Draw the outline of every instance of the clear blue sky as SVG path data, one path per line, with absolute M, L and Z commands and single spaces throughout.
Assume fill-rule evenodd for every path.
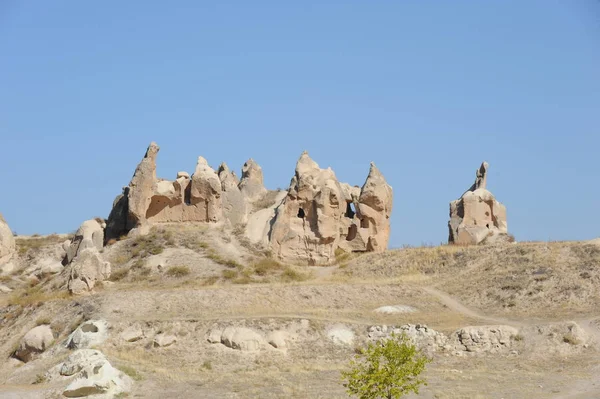
M 441 242 L 447 239 L 448 204 L 472 184 L 475 170 L 484 159 L 490 163 L 489 188 L 508 209 L 508 229 L 520 240 L 591 239 L 600 235 L 600 3 L 594 0 L 556 1 L 293 1 L 13 1 L 0 1 L 0 209 L 13 229 L 22 234 L 74 231 L 85 218 L 108 215 L 114 198 L 129 181 L 150 140 L 160 144 L 158 176 L 173 179 L 178 170 L 193 171 L 197 157 L 202 154 L 215 169 L 223 161 L 238 172 L 246 158 L 252 157 L 263 167 L 267 188 L 287 187 L 300 153 L 305 149 L 323 167 L 331 166 L 341 181 L 362 185 L 374 160 L 395 190 L 391 246 Z

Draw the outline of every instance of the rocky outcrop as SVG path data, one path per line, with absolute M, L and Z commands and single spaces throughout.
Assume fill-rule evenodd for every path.
M 102 344 L 108 337 L 108 323 L 103 320 L 91 320 L 85 322 L 79 326 L 67 338 L 65 346 L 70 349 L 83 349 Z
M 339 182 L 331 169 L 322 169 L 305 152 L 297 162 L 295 174 L 287 192 L 268 192 L 264 186 L 262 168 L 251 158 L 243 165 L 241 180 L 223 163 L 216 173 L 203 157 L 199 157 L 196 168 L 191 177 L 185 172 L 179 172 L 175 181 L 156 178 L 156 157 L 160 148 L 152 142 L 138 166 L 130 183 L 114 201 L 113 208 L 106 224 L 105 241 L 133 232 L 144 234 L 152 224 L 170 222 L 194 222 L 215 223 L 226 222 L 234 226 L 246 226 L 245 231 L 248 241 L 271 249 L 280 260 L 312 264 L 328 264 L 334 261 L 337 249 L 348 252 L 359 251 L 382 251 L 387 248 L 390 232 L 389 220 L 392 208 L 392 189 L 373 163 L 362 188 Z
M 450 202 L 449 243 L 464 245 L 477 244 L 484 242 L 491 242 L 506 238 L 508 233 L 507 229 L 506 208 L 499 202 L 495 198 L 491 192 L 486 189 L 488 164 L 484 161 L 477 171 L 475 183 L 457 200 Z
M 335 258 L 335 251 L 339 248 L 346 251 L 381 251 L 387 248 L 390 230 L 389 221 L 392 205 L 392 190 L 373 163 L 368 178 L 361 189 L 340 183 L 331 169 L 321 169 L 305 151 L 297 162 L 295 174 L 291 181 L 287 196 L 277 209 L 269 236 L 271 248 L 278 258 L 283 260 L 313 264 L 330 264 Z
M 149 225 L 168 222 L 198 222 L 215 223 L 227 220 L 233 225 L 246 223 L 248 208 L 247 201 L 257 195 L 262 196 L 266 190 L 262 184 L 262 169 L 253 161 L 248 161 L 244 167 L 242 181 L 238 183 L 237 177 L 223 163 L 218 173 L 209 166 L 206 158 L 198 157 L 196 168 L 191 177 L 187 172 L 179 171 L 174 181 L 156 178 L 156 158 L 159 148 L 155 143 L 151 143 L 144 157 L 138 166 L 130 183 L 115 200 L 107 222 L 106 233 L 106 241 L 112 238 L 118 238 L 134 229 L 142 233 L 148 230 Z
M 232 349 L 236 349 L 242 351 L 256 351 L 265 346 L 266 342 L 262 335 L 252 329 L 241 327 L 228 326 L 222 330 L 218 329 L 209 331 L 208 341 L 212 343 L 220 343 Z
M 111 269 L 110 263 L 102 260 L 98 251 L 94 248 L 87 248 L 80 252 L 70 265 L 68 288 L 71 293 L 77 295 L 83 294 L 92 290 L 97 282 L 106 280 L 110 277 Z
M 253 159 L 249 159 L 243 166 L 242 171 L 242 177 L 239 183 L 239 188 L 243 195 L 251 202 L 259 199 L 266 194 L 267 191 L 264 185 L 263 173 L 261 168 Z
M 511 339 L 518 335 L 518 331 L 515 327 L 499 325 L 500 326 L 475 326 L 465 327 L 455 332 L 452 336 L 458 343 L 459 349 L 463 349 L 468 352 L 484 352 L 495 353 L 510 348 L 511 344 Z
M 50 369 L 46 374 L 46 380 L 53 382 L 60 382 L 64 380 L 70 380 L 70 382 L 64 390 L 62 394 L 66 397 L 84 397 L 88 396 L 108 398 L 114 398 L 131 389 L 133 382 L 130 377 L 112 366 L 105 356 L 99 350 L 86 349 L 82 349 L 74 352 L 63 362 Z
M 248 203 L 241 190 L 238 188 L 239 180 L 233 171 L 230 171 L 228 167 L 225 163 L 222 163 L 218 171 L 218 176 L 221 183 L 222 197 L 222 204 L 223 214 L 231 223 L 233 225 L 243 224 L 247 222 L 249 209 Z
M 40 325 L 28 331 L 22 339 L 17 349 L 14 353 L 14 356 L 24 362 L 28 362 L 32 359 L 34 355 L 44 352 L 52 343 L 54 339 L 50 325 Z
M 85 249 L 94 248 L 99 251 L 103 248 L 104 238 L 104 228 L 106 227 L 106 223 L 100 219 L 94 219 L 83 222 L 76 232 L 68 247 L 66 249 L 66 255 L 63 264 L 70 264 L 76 256 Z
M 16 246 L 12 231 L 11 230 L 1 214 L 0 215 L 0 265 L 7 263 L 12 257 L 16 250 Z

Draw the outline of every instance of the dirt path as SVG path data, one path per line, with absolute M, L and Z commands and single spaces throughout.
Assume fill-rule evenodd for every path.
M 423 287 L 423 291 L 437 298 L 445 305 L 449 308 L 463 315 L 497 324 L 503 324 L 515 327 L 522 327 L 528 325 L 522 322 L 484 315 L 463 305 L 457 300 L 448 294 L 432 287 Z

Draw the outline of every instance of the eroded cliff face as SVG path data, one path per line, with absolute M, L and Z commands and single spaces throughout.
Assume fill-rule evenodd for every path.
M 16 246 L 12 231 L 11 230 L 1 214 L 0 215 L 0 265 L 7 263 L 12 257 L 16 251 Z
M 338 248 L 345 251 L 380 251 L 386 249 L 390 233 L 389 221 L 392 205 L 392 190 L 374 164 L 362 189 L 345 184 L 340 184 L 331 168 L 323 169 L 304 152 L 299 160 L 286 197 L 281 205 L 277 208 L 269 237 L 270 245 L 277 257 L 283 260 L 312 264 L 327 264 L 335 261 L 335 253 Z
M 508 232 L 505 206 L 496 200 L 493 194 L 487 190 L 487 172 L 489 165 L 484 161 L 477 171 L 475 183 L 457 200 L 450 202 L 449 239 L 449 243 L 465 245 L 479 244 L 483 242 L 493 242 L 507 237 Z
M 389 219 L 392 207 L 392 190 L 373 163 L 368 176 L 362 188 L 339 182 L 331 169 L 322 169 L 309 157 L 308 153 L 303 153 L 297 163 L 295 173 L 285 198 L 274 204 L 271 216 L 259 218 L 265 226 L 253 230 L 266 231 L 267 244 L 280 260 L 311 264 L 327 264 L 335 260 L 335 252 L 339 249 L 349 252 L 356 251 L 380 251 L 387 248 L 390 230 Z M 243 165 L 241 181 L 225 164 L 221 164 L 217 172 L 209 166 L 205 158 L 199 156 L 194 173 L 179 172 L 176 179 L 172 181 L 156 177 L 156 158 L 160 149 L 156 143 L 151 143 L 136 170 L 130 183 L 114 201 L 113 208 L 107 221 L 105 241 L 130 233 L 144 234 L 152 224 L 180 222 L 227 223 L 231 225 L 244 225 L 253 211 L 259 211 L 252 206 L 269 194 L 264 186 L 262 169 L 252 158 Z

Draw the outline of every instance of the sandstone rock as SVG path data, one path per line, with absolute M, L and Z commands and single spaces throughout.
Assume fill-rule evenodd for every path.
M 12 292 L 12 289 L 3 284 L 0 284 L 0 293 L 8 293 Z
M 326 333 L 328 338 L 338 345 L 345 345 L 350 346 L 354 343 L 355 335 L 351 329 L 346 326 L 339 324 L 341 325 L 335 325 L 329 328 Z
M 48 258 L 41 261 L 38 265 L 39 271 L 42 276 L 47 275 L 60 273 L 64 267 L 60 261 Z
M 254 201 L 260 199 L 267 191 L 264 185 L 263 173 L 261 168 L 253 159 L 249 159 L 243 166 L 242 171 L 242 177 L 239 183 L 239 188 L 243 195 L 250 201 Z
M 139 326 L 133 326 L 124 330 L 121 334 L 121 338 L 127 342 L 135 342 L 143 338 L 144 338 L 144 334 L 142 330 Z
M 184 171 L 181 171 L 177 173 L 177 179 L 183 178 L 188 179 L 190 178 L 190 174 Z
M 165 347 L 169 346 L 173 344 L 177 341 L 177 339 L 174 335 L 161 333 L 156 335 L 153 341 L 153 346 L 156 347 Z
M 106 321 L 102 320 L 90 320 L 80 325 L 74 332 L 70 334 L 66 341 L 66 347 L 73 349 L 82 349 L 101 344 L 108 338 L 108 325 Z
M 264 346 L 264 338 L 258 333 L 250 329 L 242 327 L 235 327 L 229 326 L 224 329 L 221 336 L 221 343 L 230 348 L 245 351 L 256 351 L 260 349 Z
M 14 263 L 10 262 L 9 262 L 1 266 L 0 267 L 0 275 L 6 275 L 10 274 L 15 270 L 15 266 Z
M 214 329 L 209 332 L 207 339 L 209 343 L 221 343 L 221 339 L 223 331 L 218 329 Z
M 368 235 L 367 250 L 377 252 L 383 251 L 387 249 L 390 233 L 390 224 L 389 219 L 391 215 L 393 200 L 392 188 L 388 185 L 383 176 L 374 163 L 371 163 L 369 174 L 361 190 L 357 215 L 360 220 L 361 228 L 368 229 Z
M 104 262 L 95 248 L 89 248 L 79 251 L 78 255 L 69 267 L 71 268 L 69 277 L 68 288 L 71 293 L 77 295 L 85 293 L 93 289 L 97 281 L 102 281 L 106 280 L 110 277 L 111 269 L 109 262 Z
M 477 244 L 487 241 L 499 240 L 498 236 L 507 236 L 506 208 L 496 200 L 492 193 L 486 189 L 488 164 L 485 161 L 476 172 L 476 182 L 458 200 L 450 202 L 449 243 L 464 245 Z
M 128 209 L 127 226 L 128 230 L 146 222 L 146 215 L 151 202 L 156 185 L 156 158 L 160 148 L 156 143 L 152 142 L 147 149 L 144 157 L 137 167 L 129 185 L 128 198 Z
M 66 257 L 64 263 L 65 265 L 71 263 L 76 256 L 82 251 L 89 248 L 94 248 L 99 251 L 103 248 L 104 240 L 104 223 L 96 219 L 92 219 L 83 222 L 76 232 L 69 246 L 66 250 Z
M 246 237 L 253 243 L 268 246 L 272 222 L 276 215 L 276 210 L 288 194 L 286 191 L 280 191 L 276 197 L 273 205 L 263 209 L 261 209 L 249 215 L 245 231 Z
M 373 163 L 368 177 L 360 191 L 347 185 L 340 185 L 332 169 L 322 169 L 304 152 L 299 160 L 286 197 L 276 211 L 269 236 L 272 250 L 282 260 L 312 264 L 327 264 L 335 261 L 335 250 L 340 248 L 346 251 L 380 251 L 387 248 L 389 237 L 389 221 L 392 205 L 392 190 Z
M 211 168 L 203 157 L 199 157 L 197 163 L 194 175 L 192 176 L 191 189 L 191 195 L 190 204 L 196 207 L 198 213 L 203 217 L 197 221 L 210 222 L 217 222 L 221 220 L 222 213 L 221 192 L 221 183 L 218 176 L 215 171 Z
M 63 392 L 64 397 L 82 397 L 94 395 L 94 397 L 113 398 L 124 392 L 128 392 L 131 388 L 132 384 L 131 378 L 113 367 L 106 358 L 100 351 L 88 349 L 82 349 L 74 352 L 63 362 L 54 367 L 46 373 L 46 377 L 50 380 L 61 380 L 67 378 L 73 379 Z
M 464 348 L 467 352 L 486 352 L 495 353 L 511 347 L 511 338 L 518 334 L 518 330 L 512 326 L 474 326 L 461 328 L 451 335 L 457 341 L 459 350 Z
M 280 349 L 286 349 L 287 347 L 287 341 L 289 338 L 289 333 L 285 331 L 272 331 L 267 337 L 267 342 L 272 346 L 275 348 Z
M 18 348 L 13 355 L 24 362 L 30 361 L 34 355 L 44 352 L 51 344 L 54 340 L 52 331 L 49 325 L 41 325 L 32 329 L 24 335 Z
M 372 326 L 367 329 L 367 338 L 375 341 L 384 339 L 388 339 L 394 334 L 398 336 L 404 334 L 418 347 L 429 353 L 435 352 L 439 350 L 448 348 L 448 337 L 444 334 L 429 328 L 425 325 L 417 324 L 405 324 L 407 325 L 395 326 L 388 326 L 384 325 L 380 326 Z
M 223 213 L 225 217 L 229 220 L 232 225 L 236 225 L 246 223 L 248 218 L 248 205 L 245 197 L 238 187 L 238 180 L 234 173 L 232 173 L 224 162 L 219 168 L 218 175 L 221 183 Z
M 11 259 L 14 254 L 16 250 L 16 245 L 14 237 L 12 232 L 8 225 L 0 213 L 0 265 L 7 263 Z
M 127 222 L 128 218 L 129 208 L 128 206 L 129 186 L 122 188 L 122 193 L 117 196 L 113 202 L 112 208 L 106 223 L 107 225 L 105 231 L 105 244 L 112 239 L 117 239 L 126 234 L 130 229 Z

